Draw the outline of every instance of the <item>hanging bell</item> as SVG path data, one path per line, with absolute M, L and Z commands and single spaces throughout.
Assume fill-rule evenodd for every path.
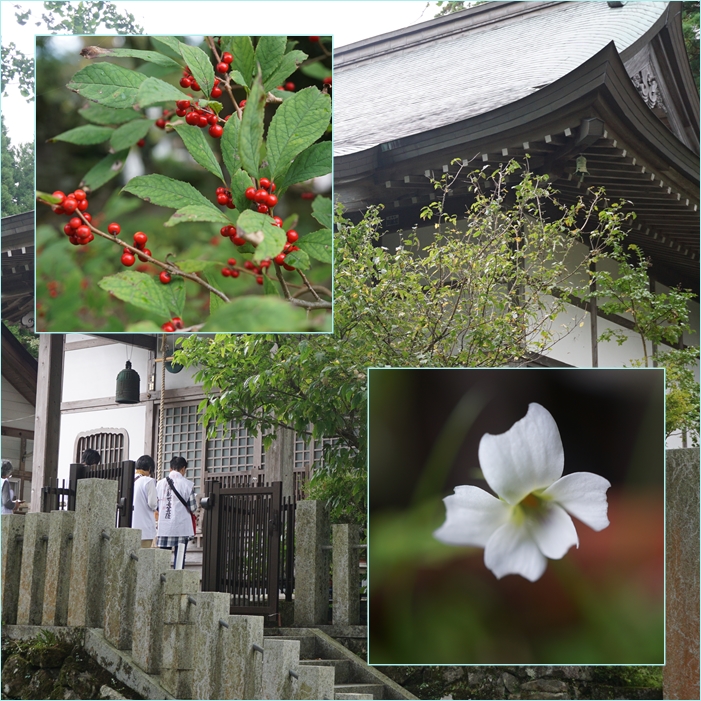
M 131 362 L 127 360 L 125 369 L 118 374 L 116 384 L 116 403 L 129 404 L 135 404 L 140 402 L 140 378 L 137 372 L 133 370 Z
M 586 157 L 582 155 L 577 157 L 576 162 L 575 174 L 580 175 L 588 175 Z

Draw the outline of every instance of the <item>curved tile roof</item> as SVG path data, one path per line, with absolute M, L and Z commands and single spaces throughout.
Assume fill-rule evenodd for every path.
M 336 156 L 351 154 L 374 146 L 473 117 L 525 97 L 569 73 L 613 40 L 619 53 L 629 48 L 662 18 L 668 7 L 668 2 L 628 2 L 619 8 L 611 8 L 601 0 L 593 2 L 523 2 L 491 3 L 344 47 L 336 52 L 334 75 L 334 150 Z

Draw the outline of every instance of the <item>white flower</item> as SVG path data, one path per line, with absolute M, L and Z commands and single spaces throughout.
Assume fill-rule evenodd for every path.
M 587 471 L 563 476 L 564 454 L 558 428 L 551 414 L 538 403 L 530 403 L 526 416 L 501 435 L 485 434 L 481 439 L 478 452 L 480 465 L 487 483 L 499 498 L 475 486 L 459 486 L 444 501 L 447 513 L 445 523 L 433 533 L 436 538 L 448 544 L 485 547 L 484 564 L 499 578 L 508 574 L 518 574 L 532 581 L 538 580 L 545 571 L 548 559 L 561 559 L 571 546 L 579 544 L 577 533 L 570 514 L 598 532 L 608 526 L 606 492 L 611 485 L 605 478 Z

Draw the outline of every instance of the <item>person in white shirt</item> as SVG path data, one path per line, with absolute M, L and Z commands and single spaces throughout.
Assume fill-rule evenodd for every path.
M 174 569 L 183 569 L 188 541 L 194 536 L 193 517 L 197 507 L 193 483 L 184 477 L 188 464 L 184 457 L 174 456 L 170 464 L 171 469 L 169 475 L 159 481 L 157 485 L 158 507 L 159 514 L 158 519 L 157 547 L 174 549 Z
M 158 504 L 156 491 L 155 464 L 151 456 L 143 455 L 137 460 L 136 465 L 134 482 L 132 528 L 138 529 L 142 531 L 141 547 L 146 548 L 152 547 L 153 541 L 156 536 L 156 524 L 155 515 Z
M 12 514 L 16 505 L 14 493 L 9 482 L 9 478 L 13 470 L 13 467 L 10 461 L 3 460 L 1 470 L 1 503 L 0 508 L 2 515 L 8 514 Z

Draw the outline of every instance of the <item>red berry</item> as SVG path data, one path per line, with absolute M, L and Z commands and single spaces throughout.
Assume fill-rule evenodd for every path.
M 290 91 L 290 92 L 295 90 L 295 85 L 293 82 L 289 81 L 285 83 L 284 87 L 286 91 Z
M 191 105 L 190 100 L 178 100 L 176 103 L 176 107 L 180 109 L 186 109 Z
M 275 264 L 281 265 L 285 259 L 286 256 L 285 253 L 281 253 L 274 257 Z
M 315 42 L 313 43 L 319 42 L 320 38 L 319 36 L 310 36 L 309 39 L 310 42 Z
M 272 193 L 274 193 L 276 189 L 276 187 L 275 183 L 271 183 L 271 186 L 269 191 Z
M 262 260 L 259 266 L 261 269 L 265 269 L 269 268 L 271 264 L 271 260 L 269 258 Z
M 73 196 L 76 200 L 80 201 L 85 200 L 87 196 L 84 190 L 80 189 L 78 189 L 73 192 Z
M 256 267 L 255 266 L 250 260 L 246 260 L 244 263 L 244 267 L 248 270 L 252 270 Z
M 74 236 L 74 229 L 71 225 L 70 223 L 64 225 L 63 229 L 64 233 L 68 236 Z
M 69 222 L 69 226 L 73 229 L 77 229 L 79 227 L 83 225 L 83 221 L 78 217 L 72 217 Z
M 257 190 L 253 187 L 250 187 L 245 190 L 244 196 L 249 200 L 255 200 Z
M 259 183 L 260 187 L 262 188 L 269 189 L 271 184 L 271 181 L 267 178 L 260 178 Z
M 294 267 L 287 264 L 288 263 L 283 263 L 283 266 L 286 270 L 290 271 L 294 271 L 295 269 Z
M 155 121 L 155 125 L 159 128 L 161 129 L 165 129 L 166 122 L 164 118 L 160 118 Z
M 316 194 L 312 192 L 302 192 L 301 194 L 301 198 L 305 200 L 312 200 L 315 198 Z
M 84 212 L 83 215 L 86 221 L 90 223 L 92 221 L 92 217 L 90 213 L 88 212 Z
M 268 213 L 269 209 L 268 205 L 264 204 L 258 204 L 257 211 L 264 214 Z
M 231 274 L 231 270 L 228 268 L 224 267 L 221 272 L 222 276 L 227 277 L 229 277 Z
M 273 223 L 275 226 L 282 227 L 283 223 L 282 217 L 276 216 L 274 217 L 273 218 Z
M 260 285 L 263 285 L 263 277 L 260 275 L 259 274 L 256 278 L 256 282 Z
M 202 128 L 206 127 L 209 123 L 208 116 L 204 114 L 200 113 L 198 116 L 198 120 L 197 125 L 201 128 Z
M 192 84 L 192 82 L 191 78 L 187 76 L 183 76 L 180 81 L 180 86 L 184 88 L 190 88 Z
M 185 120 L 187 124 L 195 126 L 199 124 L 199 117 L 197 113 L 192 111 L 186 115 Z
M 223 226 L 220 230 L 220 232 L 221 236 L 228 237 L 232 234 L 229 233 L 229 226 Z
M 235 209 L 235 205 L 230 196 L 226 204 L 226 206 L 230 209 Z
M 245 107 L 246 101 L 245 99 L 239 102 L 239 106 L 242 110 Z
M 148 240 L 147 235 L 143 232 L 136 232 L 133 237 L 134 243 L 136 246 L 140 248 L 145 245 Z
M 235 266 L 237 262 L 235 258 L 229 258 L 227 261 L 228 265 L 231 266 Z
M 74 234 L 80 238 L 85 238 L 91 233 L 89 227 L 85 225 L 82 225 L 77 228 Z
M 171 321 L 171 322 L 175 328 L 176 329 L 182 329 L 184 325 L 182 319 L 179 317 L 174 317 Z
M 129 267 L 133 265 L 135 261 L 135 257 L 130 251 L 125 251 L 121 257 L 121 262 L 124 266 Z
M 218 204 L 222 205 L 226 205 L 228 201 L 228 197 L 225 193 L 221 193 L 216 196 Z
M 61 204 L 66 197 L 66 194 L 61 191 L 55 191 L 52 193 L 52 197 L 59 198 Z
M 69 240 L 72 245 L 79 245 L 79 241 L 77 237 L 73 236 L 72 235 L 69 239 Z
M 296 230 L 292 229 L 287 232 L 286 237 L 287 235 L 287 240 L 289 243 L 293 243 L 297 241 L 299 238 L 298 232 Z
M 269 194 L 267 197 L 267 205 L 270 207 L 274 207 L 278 202 L 278 198 L 277 196 L 273 194 Z
M 241 273 L 237 270 L 232 270 L 230 274 L 232 278 L 238 278 L 240 274 Z
M 222 89 L 217 86 L 212 87 L 211 96 L 212 98 L 216 98 L 221 97 L 222 93 Z
M 332 83 L 332 77 L 330 76 L 326 77 L 325 77 L 322 82 L 325 85 L 331 85 Z
M 148 249 L 144 248 L 143 251 L 144 254 L 150 256 L 151 256 L 151 251 Z M 140 255 L 138 256 L 140 261 L 144 262 L 147 260 L 144 256 Z
M 193 79 L 191 83 L 191 85 L 192 89 L 196 91 L 200 91 L 201 89 L 198 83 Z
M 166 322 L 161 327 L 163 331 L 168 332 L 174 332 L 175 330 L 175 326 L 170 322 Z
M 208 131 L 210 135 L 214 138 L 221 138 L 223 132 L 223 128 L 220 124 L 215 124 L 211 126 Z
M 216 194 L 226 193 L 226 188 L 220 186 L 216 188 Z
M 163 284 L 167 284 L 171 282 L 171 276 L 169 272 L 164 270 L 160 273 L 159 278 L 161 283 Z
M 89 205 L 88 201 L 89 200 L 85 199 L 84 200 L 80 200 L 77 205 L 77 209 L 82 212 L 86 211 Z
M 232 243 L 237 246 L 242 246 L 247 242 L 244 238 L 234 235 L 231 238 Z
M 221 73 L 227 73 L 229 69 L 229 67 L 228 63 L 222 61 L 222 62 L 218 63 L 216 67 L 216 72 Z
M 143 148 L 145 145 L 145 139 L 141 139 L 137 142 L 137 146 L 141 148 Z
M 113 235 L 117 235 L 121 232 L 121 228 L 119 224 L 114 222 L 108 225 L 108 233 L 112 234 Z
M 227 64 L 231 64 L 232 63 L 234 58 L 232 54 L 229 52 L 224 52 L 221 57 L 222 62 Z
M 262 188 L 255 191 L 254 201 L 259 204 L 266 202 L 268 197 L 268 192 Z
M 66 197 L 62 204 L 63 210 L 67 213 L 73 213 L 78 207 L 78 203 L 76 199 L 71 197 Z

